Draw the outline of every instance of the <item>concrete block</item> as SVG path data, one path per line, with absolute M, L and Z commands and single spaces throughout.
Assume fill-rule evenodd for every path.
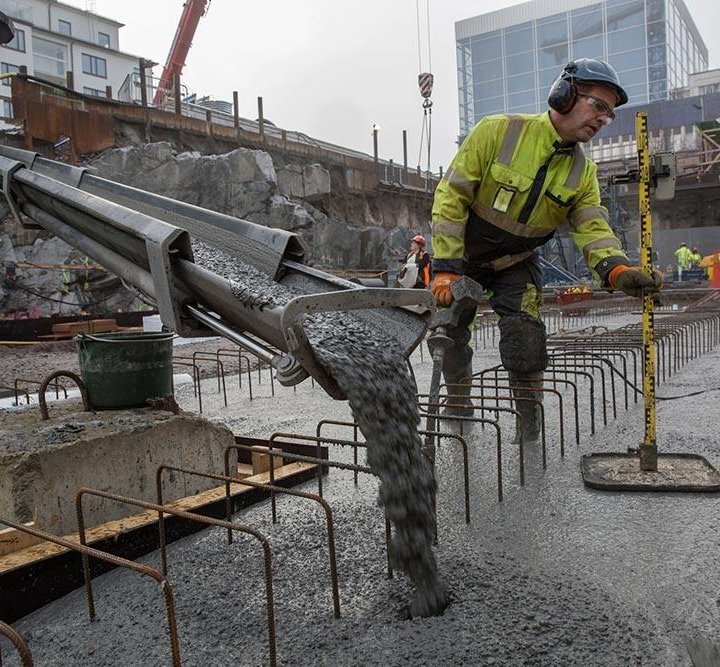
M 224 448 L 234 443 L 233 433 L 226 427 L 187 413 L 176 415 L 147 408 L 121 411 L 81 412 L 82 406 L 77 400 L 51 404 L 49 421 L 42 421 L 37 406 L 0 411 L 0 516 L 23 522 L 34 520 L 36 527 L 60 535 L 76 532 L 75 493 L 84 486 L 155 503 L 156 495 L 156 469 L 163 464 L 207 472 L 222 472 Z M 163 497 L 166 502 L 193 495 L 219 484 L 210 480 L 168 472 L 164 474 Z M 131 508 L 95 498 L 86 498 L 86 524 L 90 526 L 138 513 L 137 508 Z

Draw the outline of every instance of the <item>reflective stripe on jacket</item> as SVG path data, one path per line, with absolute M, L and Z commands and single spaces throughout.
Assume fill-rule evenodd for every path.
M 536 115 L 498 115 L 485 117 L 476 125 L 463 143 L 435 192 L 432 215 L 433 270 L 463 273 L 466 264 L 501 270 L 525 259 L 554 235 L 556 229 L 565 221 L 569 222 L 572 236 L 597 280 L 607 287 L 606 276 L 615 265 L 629 263 L 620 243 L 609 226 L 607 210 L 601 206 L 595 163 L 585 158 L 578 144 L 563 146 L 547 112 Z

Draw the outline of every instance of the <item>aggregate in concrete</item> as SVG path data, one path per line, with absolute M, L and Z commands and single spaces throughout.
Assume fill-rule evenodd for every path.
M 720 575 L 715 561 L 720 542 L 720 498 L 715 494 L 607 493 L 584 488 L 580 473 L 580 454 L 598 451 L 623 451 L 642 442 L 643 414 L 641 403 L 625 412 L 618 404 L 619 417 L 590 438 L 588 412 L 581 409 L 583 437 L 579 448 L 568 437 L 565 460 L 560 459 L 556 430 L 549 429 L 547 470 L 542 469 L 539 451 L 527 452 L 525 487 L 519 486 L 516 448 L 504 444 L 505 499 L 497 503 L 493 431 L 465 428 L 470 448 L 471 524 L 464 522 L 460 450 L 448 440 L 440 444 L 437 459 L 439 540 L 436 550 L 439 571 L 451 590 L 452 600 L 443 616 L 405 621 L 396 616 L 412 590 L 403 574 L 387 579 L 382 514 L 376 504 L 378 480 L 362 474 L 356 489 L 350 472 L 332 471 L 323 487 L 335 515 L 343 618 L 333 619 L 324 517 L 313 504 L 280 497 L 277 524 L 272 524 L 267 502 L 236 515 L 268 536 L 273 550 L 279 663 L 287 665 L 349 664 L 422 665 L 690 665 L 686 642 L 702 638 L 720 641 Z M 268 664 L 267 639 L 260 549 L 245 538 L 228 547 L 223 531 L 212 529 L 170 545 L 170 575 L 177 597 L 180 639 L 184 665 Z M 78 590 L 14 625 L 27 638 L 39 665 L 169 665 L 170 654 L 160 590 L 130 574 L 116 570 L 95 580 L 97 622 L 89 624 L 82 591 Z M 203 396 L 206 413 L 248 436 L 266 436 L 277 429 L 313 435 L 319 418 L 349 419 L 347 404 L 331 400 L 307 382 L 295 389 L 276 387 L 276 398 L 270 398 L 268 381 L 255 388 L 253 401 L 234 387 L 226 409 L 209 379 Z M 717 391 L 658 404 L 658 445 L 662 451 L 699 453 L 718 466 Z M 720 386 L 720 350 L 691 361 L 656 392 L 662 397 Z M 415 368 L 421 390 L 426 391 L 430 367 L 427 352 L 423 364 L 415 355 Z M 497 349 L 487 348 L 476 353 L 475 369 L 497 363 Z M 177 398 L 187 410 L 195 407 L 191 389 L 185 388 Z M 547 401 L 547 423 L 558 423 L 553 401 Z M 349 449 L 333 447 L 333 457 L 351 460 Z M 327 433 L 347 437 L 348 430 L 327 428 Z M 3 641 L 3 658 L 11 665 L 10 650 Z M 158 553 L 141 560 L 158 566 Z M 511 428 L 507 419 L 505 443 L 509 443 Z M 302 487 L 313 492 L 314 482 Z

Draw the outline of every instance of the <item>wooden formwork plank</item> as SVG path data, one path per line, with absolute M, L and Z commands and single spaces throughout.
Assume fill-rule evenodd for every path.
M 127 517 L 111 521 L 86 529 L 86 542 L 90 545 L 112 538 L 116 539 L 122 534 L 157 523 L 158 517 L 156 511 L 147 511 Z M 0 556 L 0 575 L 68 551 L 68 549 L 52 543 L 38 541 L 35 537 L 37 544 Z M 225 487 L 221 486 L 166 504 L 170 507 L 191 512 L 198 508 L 225 499 Z M 290 463 L 274 470 L 274 474 L 276 482 L 315 468 L 315 464 L 299 463 Z M 230 491 L 233 497 L 253 491 L 254 487 L 233 483 Z M 269 483 L 269 471 L 247 477 L 250 482 Z M 75 533 L 63 537 L 69 541 L 79 544 L 79 535 Z

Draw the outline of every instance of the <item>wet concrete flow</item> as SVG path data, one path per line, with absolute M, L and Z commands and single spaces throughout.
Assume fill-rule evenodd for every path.
M 494 437 L 490 429 L 464 429 L 470 448 L 471 524 L 464 523 L 461 450 L 443 439 L 437 451 L 439 565 L 453 598 L 444 616 L 401 621 L 396 612 L 407 600 L 412 584 L 406 577 L 386 578 L 382 511 L 371 502 L 378 490 L 377 478 L 361 474 L 356 488 L 351 473 L 334 469 L 324 483 L 324 495 L 334 509 L 343 618 L 333 619 L 322 515 L 306 505 L 279 497 L 277 525 L 271 522 L 268 502 L 239 513 L 236 518 L 266 533 L 273 547 L 279 663 L 291 665 L 343 664 L 691 665 L 686 642 L 716 638 L 720 620 L 720 575 L 714 557 L 720 545 L 718 495 L 605 493 L 584 488 L 578 463 L 582 453 L 623 450 L 642 441 L 643 417 L 641 404 L 620 405 L 618 418 L 590 438 L 589 392 L 580 382 L 580 445 L 568 438 L 565 460 L 559 458 L 556 402 L 546 401 L 548 460 L 544 471 L 539 450 L 527 451 L 525 487 L 520 487 L 516 449 L 504 444 L 505 499 L 496 502 Z M 209 530 L 169 546 L 169 576 L 175 587 L 183 665 L 264 664 L 267 656 L 261 560 L 247 541 L 228 546 L 221 531 Z M 96 580 L 97 621 L 89 624 L 81 590 L 20 621 L 15 627 L 26 636 L 38 664 L 169 664 L 163 604 L 156 590 L 117 570 Z M 295 390 L 281 387 L 271 399 L 268 383 L 257 387 L 253 401 L 231 384 L 228 408 L 207 380 L 206 414 L 249 436 L 263 436 L 278 430 L 315 435 L 319 419 L 350 420 L 347 403 L 334 401 L 306 382 Z M 716 466 L 720 460 L 717 431 L 717 391 L 658 404 L 659 450 L 699 453 Z M 657 388 L 661 397 L 720 387 L 720 352 L 715 350 L 687 364 Z M 414 368 L 421 391 L 426 391 L 430 375 L 430 359 L 414 354 Z M 488 342 L 476 352 L 475 370 L 498 363 L 497 350 Z M 192 388 L 185 387 L 177 398 L 187 410 L 195 406 Z M 332 446 L 332 459 L 352 461 L 350 449 Z M 351 432 L 338 426 L 322 432 L 329 437 L 348 438 Z M 512 433 L 512 418 L 502 418 L 504 432 Z M 603 320 L 607 325 L 627 323 L 628 317 Z M 157 566 L 159 555 L 152 554 L 141 561 Z M 12 665 L 9 648 L 4 644 L 3 659 Z M 601 411 L 601 391 L 594 394 L 597 410 Z
M 420 419 L 416 402 L 416 388 L 401 347 L 387 332 L 372 330 L 351 313 L 323 313 L 308 317 L 305 326 L 309 340 L 319 361 L 347 395 L 352 413 L 369 445 L 368 464 L 381 481 L 379 499 L 395 529 L 390 551 L 394 565 L 408 574 L 418 589 L 407 609 L 408 616 L 428 616 L 442 613 L 448 603 L 447 589 L 438 578 L 436 561 L 432 549 L 435 527 L 433 504 L 435 482 L 430 463 L 421 455 L 421 443 L 417 430 Z M 234 258 L 205 244 L 195 243 L 196 261 L 230 281 L 235 297 L 253 307 L 284 305 L 299 292 L 283 286 Z

